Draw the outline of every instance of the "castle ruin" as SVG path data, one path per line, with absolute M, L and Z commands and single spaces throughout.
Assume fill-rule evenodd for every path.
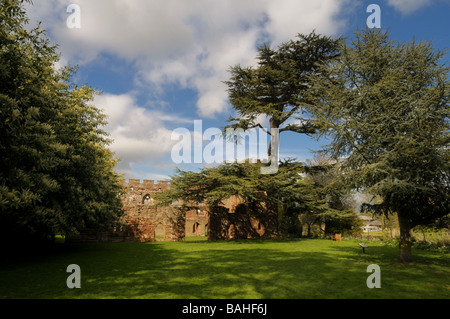
M 188 211 L 182 211 L 178 202 L 174 202 L 167 206 L 157 205 L 154 194 L 167 190 L 170 186 L 170 182 L 149 180 L 129 179 L 129 182 L 122 181 L 123 192 L 119 195 L 122 200 L 124 213 L 121 222 L 122 226 L 111 232 L 85 232 L 77 237 L 78 241 L 138 241 L 142 242 L 161 241 L 183 241 L 185 237 L 200 236 L 207 236 L 209 240 L 239 239 L 261 237 L 274 237 L 277 233 L 277 217 L 264 214 L 257 216 L 250 214 L 247 208 L 238 197 L 233 196 L 224 201 L 223 205 L 216 207 L 210 207 L 200 202 L 196 208 Z
M 124 191 L 122 195 L 124 214 L 122 222 L 124 224 L 123 229 L 124 240 L 129 241 L 178 241 L 183 240 L 187 236 L 206 236 L 209 219 L 207 211 L 202 209 L 202 205 L 196 210 L 191 210 L 184 213 L 180 212 L 178 202 L 174 202 L 168 206 L 157 206 L 153 196 L 157 193 L 167 190 L 170 186 L 169 182 L 165 181 L 143 180 L 143 184 L 139 179 L 131 179 L 127 182 L 123 181 L 123 187 Z

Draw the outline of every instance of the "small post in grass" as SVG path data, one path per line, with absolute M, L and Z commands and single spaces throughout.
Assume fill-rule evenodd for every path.
M 365 248 L 369 247 L 367 245 L 363 243 L 359 243 L 359 246 L 362 247 L 363 253 L 365 253 Z

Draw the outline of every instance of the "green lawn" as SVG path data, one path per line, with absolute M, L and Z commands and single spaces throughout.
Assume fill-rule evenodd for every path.
M 419 250 L 412 251 L 416 262 L 406 265 L 398 263 L 398 248 L 383 246 L 379 243 L 368 242 L 369 247 L 364 255 L 356 240 L 344 240 L 340 242 L 318 239 L 310 239 L 283 241 L 261 240 L 218 242 L 209 242 L 199 239 L 182 242 L 126 243 L 90 244 L 77 245 L 57 255 L 45 256 L 26 262 L 12 264 L 0 267 L 0 298 L 116 298 L 185 299 L 196 298 L 209 299 L 258 298 L 273 299 L 333 298 L 450 298 L 450 255 L 441 253 Z M 81 268 L 81 289 L 68 289 L 66 285 L 67 274 L 66 269 L 69 264 L 78 264 Z M 366 270 L 371 263 L 381 267 L 381 289 L 367 289 L 366 280 L 370 274 Z

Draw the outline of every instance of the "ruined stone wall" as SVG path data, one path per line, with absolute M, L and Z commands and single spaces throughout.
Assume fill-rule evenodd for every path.
M 154 194 L 167 190 L 170 186 L 169 182 L 149 180 L 130 179 L 122 182 L 123 191 L 120 195 L 123 203 L 124 216 L 121 221 L 123 226 L 111 232 L 86 232 L 80 235 L 78 240 L 83 241 L 138 241 L 142 242 L 157 241 L 182 241 L 187 236 L 208 236 L 208 240 L 217 240 L 270 237 L 277 233 L 277 217 L 266 213 L 257 214 L 246 207 L 239 197 L 233 196 L 223 202 L 222 206 L 214 207 L 208 207 L 200 203 L 196 209 L 185 212 L 181 211 L 177 201 L 166 207 L 158 206 Z
M 186 236 L 206 236 L 208 231 L 209 222 L 210 216 L 204 205 L 199 205 L 199 209 L 186 212 L 186 216 L 185 233 Z
M 173 241 L 184 240 L 185 236 L 208 236 L 208 240 L 257 238 L 262 237 L 273 237 L 277 235 L 277 216 L 266 212 L 256 212 L 245 205 L 239 197 L 233 196 L 225 200 L 221 206 L 214 208 L 199 204 L 196 209 L 185 212 L 180 211 L 178 201 L 167 207 L 155 206 L 154 194 L 166 190 L 171 186 L 168 182 L 155 182 L 151 180 L 144 180 L 142 184 L 138 179 L 130 179 L 128 183 L 123 181 L 124 192 L 122 196 L 125 214 L 123 220 L 124 226 L 124 239 L 130 241 Z
M 123 232 L 124 240 L 129 241 L 140 241 L 144 242 L 151 241 L 175 241 L 184 240 L 185 234 L 185 223 L 184 216 L 181 216 L 175 205 L 164 207 L 158 207 L 154 197 L 156 193 L 167 190 L 169 186 L 168 182 L 162 181 L 144 180 L 142 184 L 139 179 L 131 179 L 127 182 L 123 181 L 123 187 L 124 191 L 122 195 L 124 214 L 122 222 L 124 225 Z
M 261 206 L 257 208 L 254 207 L 250 208 L 237 196 L 233 196 L 223 201 L 222 205 L 214 207 L 210 207 L 210 219 L 208 237 L 209 240 L 243 239 L 264 237 L 267 238 L 275 238 L 279 237 L 278 230 L 278 214 L 267 209 Z

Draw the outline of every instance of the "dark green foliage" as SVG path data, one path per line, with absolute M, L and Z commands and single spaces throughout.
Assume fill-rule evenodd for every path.
M 304 198 L 308 198 L 307 205 L 301 213 L 301 218 L 305 223 L 310 225 L 315 224 L 320 226 L 324 235 L 328 235 L 336 233 L 349 233 L 359 228 L 358 218 L 353 209 L 353 200 L 352 195 L 343 183 L 341 168 L 340 164 L 328 158 L 322 157 L 316 157 L 305 169 L 306 175 L 305 182 L 309 186 L 306 188 L 307 193 L 303 194 Z
M 261 164 L 235 163 L 231 164 L 224 164 L 215 168 L 202 169 L 199 173 L 179 171 L 177 176 L 172 177 L 170 189 L 156 197 L 164 206 L 175 200 L 181 200 L 185 210 L 198 209 L 198 203 L 205 203 L 211 216 L 219 217 L 214 220 L 220 220 L 227 214 L 221 207 L 229 197 L 235 196 L 240 199 L 242 203 L 236 210 L 236 214 L 231 214 L 228 219 L 233 223 L 232 219 L 247 218 L 251 216 L 265 221 L 266 236 L 270 237 L 278 235 L 278 207 L 288 206 L 303 200 L 299 197 L 300 191 L 304 186 L 299 175 L 302 170 L 302 165 L 294 163 L 285 163 L 281 165 L 277 173 L 273 175 L 265 175 L 260 173 Z M 251 233 L 252 229 L 248 228 L 242 233 Z M 212 220 L 209 229 L 215 228 Z M 215 225 L 220 228 L 220 225 Z
M 322 129 L 322 135 L 331 137 L 332 141 L 325 151 L 334 158 L 342 158 L 345 181 L 350 187 L 363 190 L 382 199 L 379 203 L 363 206 L 366 211 L 382 214 L 398 213 L 401 232 L 401 259 L 411 260 L 409 231 L 412 227 L 432 221 L 450 212 L 450 171 L 449 94 L 448 67 L 441 64 L 445 52 L 437 51 L 427 42 L 396 43 L 390 39 L 388 33 L 378 30 L 367 30 L 356 34 L 356 39 L 347 45 L 343 44 L 340 50 L 342 54 L 332 63 L 323 66 L 321 75 L 312 78 L 315 97 L 319 95 L 312 110 Z
M 255 67 L 247 67 L 235 66 L 230 69 L 230 80 L 225 82 L 228 86 L 229 99 L 239 117 L 229 119 L 230 124 L 224 129 L 229 128 L 248 130 L 254 128 L 260 128 L 272 136 L 271 143 L 268 153 L 272 157 L 272 147 L 277 151 L 279 141 L 277 135 L 287 131 L 305 134 L 314 134 L 316 130 L 315 124 L 303 116 L 311 102 L 310 76 L 316 73 L 318 63 L 325 63 L 339 54 L 338 47 L 340 39 L 336 40 L 312 32 L 307 35 L 299 34 L 297 39 L 281 44 L 278 48 L 273 49 L 266 45 L 259 48 L 258 63 Z M 283 194 L 283 204 L 270 207 L 277 213 L 278 208 L 283 208 L 280 212 L 280 229 L 283 233 L 295 236 L 302 233 L 298 218 L 298 213 L 304 206 L 305 197 L 301 198 L 297 192 L 294 196 Z M 269 119 L 270 128 L 264 128 L 257 120 L 262 114 Z M 281 186 L 280 191 L 285 191 Z
M 92 89 L 84 86 L 80 88 L 70 82 L 72 70 L 68 68 L 57 72 L 53 66 L 59 59 L 55 46 L 51 46 L 42 29 L 38 27 L 30 31 L 25 30 L 27 19 L 19 1 L 1 0 L 0 15 L 0 210 L 1 238 L 16 242 L 21 240 L 25 242 L 51 240 L 56 233 L 67 234 L 89 228 L 109 227 L 116 221 L 121 209 L 120 201 L 117 197 L 120 187 L 117 176 L 113 169 L 115 162 L 113 155 L 106 147 L 109 142 L 101 128 L 105 123 L 104 115 L 95 107 L 88 104 L 94 93 Z
M 266 130 L 269 135 L 272 129 L 279 129 L 279 133 L 286 131 L 308 134 L 312 134 L 316 131 L 314 124 L 301 116 L 311 101 L 309 76 L 317 72 L 316 67 L 317 63 L 326 61 L 338 55 L 338 44 L 340 40 L 334 40 L 330 38 L 318 35 L 313 32 L 308 35 L 299 34 L 297 39 L 282 44 L 275 50 L 266 45 L 262 46 L 259 50 L 257 67 L 247 67 L 235 66 L 230 69 L 231 79 L 225 82 L 228 86 L 229 100 L 238 114 L 238 118 L 230 118 L 228 122 L 234 122 L 227 127 L 236 128 L 241 128 L 245 130 L 257 127 L 263 128 L 256 118 L 261 115 L 267 116 L 270 122 L 270 130 Z M 284 124 L 289 120 L 297 119 L 296 124 Z
M 156 196 L 161 205 L 167 205 L 176 200 L 181 200 L 181 209 L 185 211 L 199 208 L 198 203 L 205 203 L 211 216 L 216 217 L 211 219 L 208 229 L 216 229 L 219 234 L 226 233 L 226 229 L 232 224 L 245 225 L 237 230 L 236 238 L 247 238 L 247 234 L 256 235 L 255 231 L 245 219 L 249 216 L 253 217 L 264 222 L 265 228 L 269 230 L 264 236 L 271 237 L 276 236 L 299 237 L 302 233 L 302 224 L 299 219 L 299 215 L 310 215 L 312 224 L 325 225 L 324 233 L 349 231 L 355 225 L 356 215 L 349 209 L 349 205 L 345 202 L 347 198 L 341 189 L 337 187 L 336 176 L 330 173 L 330 168 L 324 169 L 325 173 L 319 173 L 320 169 L 316 166 L 312 168 L 306 168 L 303 164 L 290 161 L 280 162 L 278 173 L 271 175 L 260 174 L 261 164 L 238 163 L 226 164 L 213 168 L 204 169 L 197 173 L 181 171 L 172 178 L 170 189 Z M 221 207 L 232 196 L 238 197 L 241 201 L 234 214 L 230 214 Z M 307 178 L 301 176 L 307 169 L 309 173 Z
M 299 219 L 299 215 L 303 212 L 299 206 L 293 205 L 285 205 L 288 207 L 284 207 L 279 210 L 280 217 L 279 218 L 279 227 L 280 233 L 283 237 L 294 238 L 298 238 L 302 236 L 303 226 Z

